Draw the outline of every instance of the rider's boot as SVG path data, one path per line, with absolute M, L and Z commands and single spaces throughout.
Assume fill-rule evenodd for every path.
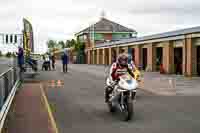
M 112 93 L 113 89 L 113 87 L 109 86 L 108 85 L 105 89 L 105 102 L 107 103 L 109 101 L 109 97 L 111 96 L 108 96 Z

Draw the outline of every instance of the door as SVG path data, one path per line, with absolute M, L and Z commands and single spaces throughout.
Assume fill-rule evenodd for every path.
M 200 46 L 197 46 L 197 73 L 199 77 L 200 75 Z
M 159 71 L 160 69 L 160 65 L 163 64 L 162 60 L 163 56 L 163 48 L 161 47 L 157 47 L 156 50 L 156 71 Z
M 143 58 L 142 56 L 143 59 L 142 64 L 143 62 L 143 67 L 142 67 L 144 71 L 146 69 L 147 65 L 147 48 L 142 48 L 142 52 Z
M 183 49 L 182 47 L 176 47 L 178 48 L 174 48 L 174 61 L 175 73 L 178 74 L 182 74 L 182 70 L 183 62 L 182 64 L 183 60 L 183 51 L 182 53 Z

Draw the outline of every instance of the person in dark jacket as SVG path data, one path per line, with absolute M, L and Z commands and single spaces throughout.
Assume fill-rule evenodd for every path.
M 61 58 L 62 60 L 63 67 L 63 71 L 64 73 L 68 71 L 68 66 L 67 68 L 68 62 L 68 57 L 67 50 L 65 50 L 64 53 Z
M 55 69 L 55 55 L 53 54 L 51 58 L 52 62 L 52 67 L 54 71 Z
M 22 47 L 20 45 L 18 48 L 18 54 L 17 52 L 18 58 L 18 65 L 20 69 L 20 72 L 24 71 L 24 66 L 23 68 L 24 62 L 24 51 Z

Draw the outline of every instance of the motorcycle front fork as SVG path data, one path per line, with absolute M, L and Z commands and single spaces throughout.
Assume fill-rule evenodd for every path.
M 121 109 L 125 109 L 125 105 L 124 107 L 125 103 L 126 102 L 129 102 L 129 100 L 134 100 L 135 94 L 135 92 L 130 92 L 132 91 L 128 92 L 128 93 L 127 97 L 128 95 L 127 99 L 125 99 L 124 94 L 124 92 L 121 93 L 120 103 Z M 125 101 L 125 100 L 126 100 L 126 101 Z
M 121 93 L 120 103 L 121 109 L 124 110 L 125 108 L 124 104 L 125 106 L 125 103 L 124 92 Z

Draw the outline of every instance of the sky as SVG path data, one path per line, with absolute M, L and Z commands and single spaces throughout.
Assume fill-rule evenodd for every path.
M 114 21 L 125 26 L 133 29 L 138 32 L 138 36 L 142 36 L 165 32 L 180 29 L 192 27 L 196 26 L 200 26 L 200 1 L 198 0 L 131 0 L 0 0 L 0 33 L 20 33 L 23 28 L 22 21 L 23 17 L 28 19 L 32 23 L 34 32 L 35 50 L 39 53 L 46 52 L 46 44 L 47 40 L 51 39 L 60 40 L 65 40 L 73 38 L 75 33 L 81 30 L 98 21 L 100 17 L 103 10 L 105 13 L 105 17 L 110 20 Z

